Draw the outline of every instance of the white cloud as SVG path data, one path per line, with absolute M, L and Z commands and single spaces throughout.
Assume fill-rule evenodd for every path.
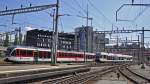
M 35 29 L 36 28 L 29 27 L 25 27 L 25 28 L 27 31 Z

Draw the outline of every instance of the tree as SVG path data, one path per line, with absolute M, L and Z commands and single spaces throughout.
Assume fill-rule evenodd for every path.
M 23 45 L 26 45 L 26 35 L 24 35 L 23 41 Z
M 18 35 L 16 34 L 15 36 L 14 45 L 18 45 Z
M 19 45 L 23 44 L 22 43 L 22 35 L 23 34 L 19 33 Z
M 4 41 L 4 45 L 5 47 L 9 46 L 9 36 L 7 32 L 6 37 Z

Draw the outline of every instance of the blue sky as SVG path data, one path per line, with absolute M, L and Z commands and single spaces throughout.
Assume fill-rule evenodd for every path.
M 121 19 L 125 19 L 130 20 L 134 18 L 139 12 L 145 9 L 144 13 L 140 16 L 138 17 L 136 21 L 132 22 L 116 22 L 115 17 L 115 13 L 118 8 L 123 4 L 127 3 L 131 3 L 131 0 L 89 0 L 89 3 L 88 0 L 86 0 L 60 0 L 60 14 L 69 14 L 72 16 L 64 16 L 60 17 L 59 26 L 59 31 L 70 32 L 74 32 L 74 29 L 83 25 L 86 25 L 86 19 L 80 18 L 75 15 L 86 16 L 85 12 L 87 8 L 87 4 L 88 4 L 89 12 L 89 17 L 92 17 L 93 19 L 93 26 L 95 31 L 96 29 L 100 31 L 103 30 L 112 30 L 112 24 L 114 25 L 113 29 L 116 29 L 115 25 L 116 26 L 120 29 L 122 29 L 124 26 L 124 29 L 140 29 L 143 27 L 145 27 L 145 29 L 150 29 L 150 16 L 150 9 L 145 7 L 124 7 L 119 13 L 119 18 Z M 8 27 L 0 26 L 0 31 L 2 32 L 7 31 L 14 30 L 14 28 L 19 26 L 22 27 L 22 30 L 25 31 L 28 29 L 35 28 L 49 30 L 52 28 L 52 17 L 49 16 L 45 11 L 51 13 L 53 9 L 49 9 L 44 11 L 34 13 L 23 14 L 15 15 L 15 20 L 13 21 L 19 24 L 11 24 L 11 17 L 13 16 L 1 16 L 0 19 L 0 25 L 5 25 Z M 52 4 L 56 2 L 56 0 L 0 0 L 0 10 L 5 10 L 6 4 L 9 10 L 10 9 L 20 8 L 21 3 L 23 6 L 24 7 L 28 7 L 31 2 L 32 6 L 39 5 Z M 135 3 L 150 3 L 150 0 L 135 0 L 134 4 Z M 129 34 L 128 36 L 130 35 L 130 38 L 136 38 L 138 33 L 134 33 L 134 34 Z M 123 35 L 119 34 L 120 38 L 123 38 L 127 36 L 128 35 Z M 94 5 L 94 7 L 90 4 L 90 2 Z M 146 33 L 147 37 L 149 34 Z M 150 39 L 147 39 L 147 43 L 149 40 Z

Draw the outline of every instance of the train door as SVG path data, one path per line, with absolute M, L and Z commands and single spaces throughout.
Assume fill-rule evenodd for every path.
M 101 54 L 102 53 L 96 53 L 95 61 L 98 62 L 100 62 Z
M 39 55 L 38 57 L 38 51 L 34 51 L 34 56 L 32 57 L 34 57 L 33 61 L 36 63 L 38 63 L 38 59 Z

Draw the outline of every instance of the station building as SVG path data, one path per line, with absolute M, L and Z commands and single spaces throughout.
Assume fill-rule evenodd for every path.
M 62 32 L 58 33 L 58 49 L 61 50 L 69 50 L 74 51 L 89 52 L 93 52 L 93 53 L 97 52 L 104 51 L 106 42 L 105 34 L 101 34 L 94 31 L 93 32 L 93 27 L 89 26 L 81 26 L 83 27 L 79 27 L 75 28 L 75 33 L 64 33 Z M 44 48 L 52 48 L 52 36 L 53 32 L 51 31 L 47 31 L 35 29 L 33 30 L 27 31 L 26 40 L 26 45 L 29 46 Z
M 45 31 L 36 29 L 34 30 L 27 31 L 26 40 L 26 44 L 27 46 L 31 46 L 43 48 L 52 48 L 52 36 L 53 32 L 51 31 Z M 61 32 L 63 33 L 58 33 L 58 49 L 61 50 L 74 50 L 74 46 L 75 36 L 74 34 L 65 33 Z
M 79 27 L 75 28 L 75 49 L 76 51 L 80 51 L 93 52 L 93 53 L 97 52 L 104 51 L 105 47 L 105 44 L 107 44 L 109 40 L 110 39 L 105 38 L 105 34 L 98 33 L 97 31 L 93 31 L 93 27 L 89 26 L 81 26 L 83 27 Z
M 75 29 L 75 37 L 76 35 L 75 40 L 75 44 L 76 42 L 75 49 L 77 51 L 82 51 L 89 52 L 93 52 L 93 27 L 87 26 L 84 27 L 84 26 L 76 28 Z

